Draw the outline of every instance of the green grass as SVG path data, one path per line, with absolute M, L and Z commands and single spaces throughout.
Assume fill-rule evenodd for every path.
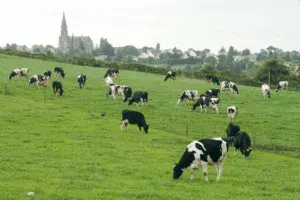
M 122 109 L 135 109 L 135 105 L 129 106 L 121 101 L 121 96 L 115 102 L 110 96 L 107 100 L 103 77 L 105 69 L 75 66 L 68 64 L 6 56 L 0 54 L 0 102 L 1 106 L 0 135 L 0 199 L 28 199 L 27 192 L 32 191 L 36 193 L 33 199 L 222 199 L 300 199 L 299 176 L 300 162 L 299 157 L 300 103 L 300 92 L 276 92 L 274 87 L 271 93 L 271 99 L 264 100 L 259 88 L 238 86 L 241 94 L 235 97 L 228 92 L 222 92 L 218 115 L 209 110 L 208 113 L 192 112 L 190 105 L 175 104 L 184 89 L 197 89 L 201 93 L 214 86 L 203 81 L 194 79 L 179 78 L 175 81 L 163 81 L 164 76 L 121 70 L 119 79 L 114 83 L 130 85 L 134 91 L 145 90 L 149 92 L 149 107 L 139 107 L 139 111 L 143 113 L 150 125 L 149 134 L 139 133 L 137 126 L 130 125 L 127 131 L 120 131 Z M 238 153 L 235 157 L 231 148 L 220 180 L 217 184 L 215 167 L 209 167 L 209 182 L 205 183 L 200 168 L 197 173 L 194 181 L 189 181 L 190 172 L 187 170 L 177 182 L 172 179 L 173 164 L 179 160 L 186 147 L 192 140 L 226 135 L 225 130 L 228 124 L 226 107 L 233 104 L 239 107 L 239 114 L 236 119 L 236 123 L 251 136 L 253 144 L 255 137 L 256 150 L 252 152 L 251 157 L 247 160 Z M 30 67 L 30 75 L 37 73 L 41 74 L 47 69 L 53 70 L 55 66 L 62 66 L 67 74 L 65 79 L 53 76 L 51 80 L 60 80 L 63 84 L 65 92 L 63 97 L 54 97 L 51 88 L 46 88 L 46 100 L 43 87 L 28 86 L 24 78 L 8 81 L 8 75 L 15 67 Z M 80 91 L 75 80 L 78 73 L 86 73 L 88 77 L 86 87 Z M 186 127 L 188 123 L 188 137 L 186 137 Z M 9 94 L 4 94 L 6 85 Z

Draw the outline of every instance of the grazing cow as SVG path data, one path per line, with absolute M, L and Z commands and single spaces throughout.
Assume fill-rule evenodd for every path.
M 208 90 L 204 93 L 207 95 L 213 97 L 219 97 L 220 94 L 220 90 L 218 89 L 211 89 L 209 90 Z
M 249 136 L 246 132 L 240 131 L 240 127 L 231 123 L 230 123 L 227 128 L 226 130 L 227 134 L 228 137 L 233 136 L 235 137 L 235 140 L 233 144 L 235 148 L 234 149 L 234 155 L 236 155 L 236 151 L 240 150 L 242 154 L 246 157 L 249 157 L 252 150 L 248 148 L 251 146 L 251 140 Z
M 238 108 L 237 107 L 233 105 L 234 106 L 231 106 L 227 107 L 227 111 L 230 122 L 233 122 L 236 117 L 238 114 Z
M 237 94 L 238 96 L 239 92 L 238 89 L 235 83 L 231 82 L 227 82 L 223 81 L 221 87 L 221 91 L 230 90 L 232 94 Z
M 29 85 L 35 83 L 37 87 L 40 85 L 44 85 L 42 86 L 47 87 L 49 84 L 48 83 L 50 79 L 48 76 L 44 76 L 36 74 L 35 74 L 29 79 L 28 84 L 28 86 L 31 86 Z
M 9 80 L 12 80 L 10 79 L 16 76 L 18 80 L 19 78 L 19 76 L 25 76 L 26 80 L 28 80 L 28 75 L 29 69 L 27 68 L 16 68 L 18 69 L 14 69 L 9 76 Z
M 51 71 L 50 70 L 46 70 L 44 73 L 45 78 L 46 77 L 50 77 L 51 79 Z
M 165 81 L 170 78 L 174 80 L 176 79 L 176 71 L 168 71 L 164 80 Z
M 205 77 L 208 83 L 210 83 L 212 81 L 214 85 L 216 85 L 214 84 L 220 85 L 219 81 L 217 77 L 212 75 L 208 75 Z
M 136 107 L 138 107 L 138 104 L 140 100 L 141 102 L 143 107 L 144 103 L 145 103 L 147 107 L 148 97 L 148 92 L 141 91 L 137 91 L 135 92 L 134 93 L 131 99 L 129 99 L 128 105 L 130 105 L 134 102 L 136 103 Z
M 83 86 L 85 86 L 87 76 L 86 78 L 86 74 L 80 74 L 79 76 L 78 74 L 77 80 L 79 87 L 82 89 Z
M 126 86 L 114 85 L 115 84 L 111 85 L 110 86 L 110 90 L 108 94 L 107 93 L 107 98 L 110 95 L 112 95 L 115 100 L 116 98 L 115 94 L 116 95 L 121 95 L 123 99 L 123 102 L 126 102 L 132 95 L 132 89 L 130 87 Z
M 282 89 L 286 89 L 287 91 L 288 85 L 288 81 L 280 81 L 276 90 L 277 93 L 282 87 Z
M 122 111 L 122 118 L 121 129 L 122 131 L 125 124 L 127 130 L 128 123 L 131 124 L 137 124 L 139 128 L 140 132 L 142 126 L 146 134 L 147 132 L 148 134 L 149 125 L 146 123 L 144 115 L 141 113 L 136 111 L 126 110 L 126 109 Z
M 203 168 L 203 173 L 206 181 L 208 181 L 208 165 L 215 165 L 217 173 L 217 181 L 219 181 L 222 172 L 223 166 L 225 163 L 229 146 L 234 141 L 234 137 L 229 137 L 225 138 L 214 138 L 210 139 L 196 140 L 189 144 L 187 147 L 178 164 L 175 163 L 173 170 L 173 179 L 178 179 L 182 174 L 187 167 L 191 168 L 192 173 L 190 179 L 193 180 L 194 178 L 194 174 L 195 170 L 202 166 Z
M 119 69 L 108 69 L 104 77 L 105 78 L 109 76 L 112 77 L 116 77 L 118 80 L 119 76 Z
M 62 85 L 60 81 L 53 81 L 52 84 L 52 86 L 54 94 L 55 95 L 57 96 L 57 92 L 59 92 L 60 96 L 62 96 L 64 91 L 62 88 Z
M 198 97 L 198 91 L 196 90 L 186 90 L 184 91 L 183 91 L 181 96 L 179 100 L 178 98 L 177 104 L 178 104 L 184 100 L 186 101 L 187 100 L 194 100 L 194 98 Z
M 270 98 L 270 86 L 266 84 L 263 84 L 261 88 L 262 93 L 264 98 Z
M 204 95 L 202 94 L 195 104 L 194 104 L 192 109 L 193 111 L 197 108 L 196 107 L 200 106 L 201 112 L 202 113 L 204 107 L 204 109 L 207 114 L 207 109 L 205 108 L 209 107 L 213 108 L 216 112 L 218 115 L 218 105 L 220 101 L 220 99 L 218 98 L 211 97 L 207 95 Z
M 57 77 L 58 76 L 62 76 L 64 79 L 65 75 L 64 70 L 60 67 L 56 67 L 55 66 L 54 71 Z

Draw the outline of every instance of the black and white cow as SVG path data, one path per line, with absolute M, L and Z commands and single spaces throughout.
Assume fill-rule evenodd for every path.
M 145 103 L 147 107 L 148 97 L 148 92 L 141 91 L 137 91 L 135 92 L 134 93 L 131 99 L 129 99 L 128 105 L 130 105 L 134 102 L 136 103 L 136 107 L 138 107 L 138 103 L 141 101 L 143 107 L 144 103 Z
M 44 85 L 42 86 L 46 87 L 50 84 L 49 83 L 50 78 L 48 76 L 44 76 L 36 74 L 35 74 L 29 79 L 28 84 L 29 87 L 30 85 L 35 83 L 37 87 L 40 85 Z
M 177 104 L 178 104 L 183 101 L 186 100 L 184 101 L 190 100 L 194 100 L 197 96 L 198 98 L 198 91 L 196 90 L 187 90 L 183 91 L 181 96 L 179 100 L 178 98 Z
M 54 94 L 55 95 L 57 96 L 57 92 L 59 92 L 60 96 L 62 96 L 64 91 L 62 88 L 62 85 L 60 81 L 53 81 L 52 84 L 52 86 Z
M 286 89 L 287 91 L 288 87 L 288 81 L 280 81 L 277 87 L 276 92 L 278 92 L 282 87 L 282 89 Z
M 51 71 L 50 70 L 46 70 L 44 73 L 45 78 L 46 77 L 50 77 L 51 79 Z
M 114 85 L 112 78 L 109 76 L 108 75 L 105 79 L 105 83 L 108 89 L 109 89 L 111 85 Z
M 77 81 L 79 86 L 82 90 L 83 85 L 84 87 L 86 82 L 87 77 L 86 74 L 80 74 L 79 76 L 78 74 Z
M 213 97 L 219 97 L 220 93 L 220 90 L 218 89 L 209 89 L 211 90 L 207 90 L 205 93 L 205 94 L 210 96 Z
M 29 69 L 27 68 L 16 68 L 18 69 L 14 69 L 9 76 L 9 80 L 11 80 L 11 78 L 16 77 L 17 77 L 18 80 L 20 76 L 25 76 L 26 80 L 28 80 L 28 75 Z
M 210 83 L 212 81 L 214 85 L 216 85 L 214 84 L 220 85 L 218 78 L 218 77 L 212 75 L 208 75 L 205 77 L 208 83 Z
M 223 81 L 221 85 L 221 91 L 223 91 L 230 90 L 232 94 L 237 94 L 238 96 L 239 92 L 239 91 L 235 83 L 233 82 L 227 82 Z
M 249 157 L 252 150 L 248 148 L 251 146 L 251 140 L 249 136 L 246 132 L 242 131 L 240 131 L 240 127 L 231 123 L 230 123 L 227 128 L 226 131 L 228 137 L 230 136 L 234 136 L 235 138 L 233 145 L 234 145 L 234 155 L 236 155 L 236 151 L 240 150 L 242 154 L 246 157 Z
M 148 133 L 149 126 L 146 122 L 144 115 L 141 113 L 136 111 L 126 110 L 126 109 L 122 111 L 122 118 L 121 129 L 122 131 L 125 124 L 127 130 L 128 123 L 131 124 L 137 124 L 140 131 L 141 131 L 142 126 L 146 134 L 147 133 Z
M 176 78 L 176 71 L 168 71 L 164 80 L 165 81 L 170 78 L 173 80 L 177 79 Z
M 270 86 L 266 84 L 263 84 L 261 88 L 262 93 L 264 98 L 270 98 Z
M 203 173 L 206 181 L 208 181 L 208 165 L 215 165 L 217 173 L 217 181 L 219 180 L 225 163 L 228 151 L 229 145 L 234 141 L 234 137 L 230 137 L 228 138 L 214 138 L 210 139 L 196 140 L 190 143 L 187 147 L 178 164 L 175 163 L 173 170 L 173 179 L 177 179 L 181 176 L 185 169 L 189 167 L 192 172 L 190 179 L 193 180 L 194 178 L 194 174 L 195 170 L 202 166 L 203 168 Z
M 105 78 L 109 76 L 112 77 L 116 77 L 118 80 L 119 76 L 119 69 L 108 69 L 104 77 Z
M 114 99 L 116 99 L 116 95 L 121 95 L 123 99 L 123 102 L 126 102 L 132 95 L 132 88 L 127 86 L 123 86 L 111 84 L 110 86 L 110 90 L 108 94 L 107 93 L 107 97 L 111 95 L 112 95 Z
M 202 94 L 195 104 L 194 104 L 192 109 L 193 111 L 199 106 L 200 106 L 201 112 L 202 113 L 204 109 L 207 114 L 207 109 L 205 108 L 209 107 L 213 108 L 216 112 L 218 115 L 218 105 L 220 101 L 220 99 L 219 98 L 211 97 L 207 95 Z
M 65 75 L 64 70 L 60 67 L 56 67 L 55 66 L 54 71 L 57 77 L 58 76 L 62 76 L 64 79 Z
M 227 107 L 227 112 L 230 122 L 233 122 L 236 117 L 238 114 L 238 108 L 237 107 L 233 105 L 234 106 L 231 106 Z

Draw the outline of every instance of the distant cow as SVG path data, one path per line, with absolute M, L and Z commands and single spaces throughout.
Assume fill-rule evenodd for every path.
M 202 114 L 204 108 L 205 112 L 207 112 L 207 109 L 205 108 L 209 107 L 213 108 L 216 112 L 218 115 L 218 105 L 220 101 L 220 99 L 218 98 L 211 97 L 207 95 L 204 95 L 202 94 L 195 104 L 194 104 L 192 109 L 193 111 L 199 106 L 200 106 L 201 112 Z
M 45 87 L 49 85 L 49 83 L 48 83 L 50 79 L 47 75 L 47 77 L 45 76 L 40 75 L 36 74 L 35 74 L 29 79 L 28 84 L 29 87 L 30 85 L 35 83 L 38 88 L 39 85 L 43 85 Z
M 131 99 L 129 99 L 128 105 L 130 105 L 134 102 L 136 103 L 136 107 L 137 107 L 139 102 L 141 101 L 143 107 L 144 103 L 145 103 L 147 107 L 148 97 L 148 92 L 141 91 L 137 91 L 135 92 L 134 93 Z
M 57 92 L 59 92 L 60 96 L 62 96 L 64 91 L 62 88 L 62 85 L 60 81 L 53 81 L 52 84 L 52 86 L 54 94 L 55 95 L 57 96 Z
M 218 89 L 209 89 L 211 90 L 207 90 L 205 93 L 205 94 L 210 96 L 213 97 L 219 97 L 220 93 L 220 90 Z
M 264 98 L 270 98 L 270 86 L 266 84 L 263 84 L 261 88 L 262 93 Z
M 112 77 L 116 77 L 118 80 L 119 76 L 119 69 L 108 69 L 104 77 L 105 78 L 109 76 Z
M 112 78 L 109 76 L 108 75 L 105 79 L 105 83 L 108 88 L 110 88 L 110 86 L 114 84 Z
M 147 133 L 148 133 L 149 126 L 146 122 L 144 115 L 142 113 L 135 111 L 127 110 L 123 110 L 122 113 L 122 120 L 121 129 L 122 131 L 125 124 L 127 130 L 128 123 L 131 124 L 137 124 L 140 131 L 141 131 L 142 126 L 146 134 Z
M 194 178 L 194 173 L 201 165 L 203 168 L 203 173 L 206 181 L 208 181 L 208 165 L 215 165 L 217 173 L 217 181 L 219 181 L 226 159 L 229 146 L 233 141 L 235 137 L 230 137 L 228 138 L 214 138 L 210 139 L 196 140 L 189 144 L 187 147 L 178 164 L 175 163 L 173 170 L 173 179 L 177 179 L 181 176 L 185 169 L 189 167 L 192 172 L 190 179 L 193 180 Z
M 18 69 L 14 69 L 9 76 L 9 80 L 10 80 L 12 79 L 10 78 L 17 77 L 18 80 L 19 78 L 19 76 L 25 76 L 26 80 L 28 80 L 28 75 L 29 69 L 27 68 L 16 68 Z
M 107 93 L 107 98 L 110 95 L 112 95 L 115 100 L 116 98 L 115 94 L 116 95 L 121 95 L 123 99 L 123 102 L 126 102 L 132 95 L 132 91 L 131 87 L 125 86 L 116 85 L 112 84 L 114 85 L 110 85 L 110 90 L 108 94 Z
M 168 71 L 164 80 L 165 81 L 170 78 L 174 80 L 176 79 L 176 71 Z
M 56 67 L 55 66 L 54 71 L 57 77 L 58 76 L 63 76 L 61 77 L 65 78 L 65 74 L 63 69 L 60 67 Z
M 235 83 L 233 82 L 227 82 L 223 81 L 221 87 L 221 91 L 230 90 L 232 94 L 237 94 L 238 96 L 239 92 L 239 91 Z
M 79 87 L 82 89 L 83 86 L 85 86 L 86 80 L 87 79 L 86 74 L 80 74 L 79 76 L 78 74 L 77 80 Z
M 51 78 L 51 71 L 50 70 L 46 70 L 44 73 L 44 76 L 47 77 L 47 76 Z
M 183 101 L 186 100 L 184 101 L 189 100 L 194 100 L 197 96 L 198 98 L 198 91 L 196 90 L 186 90 L 182 92 L 180 99 L 178 99 L 177 104 L 178 104 Z
M 230 122 L 233 122 L 236 117 L 238 114 L 238 108 L 237 107 L 233 105 L 234 106 L 231 106 L 227 107 L 227 112 Z
M 240 127 L 231 123 L 230 123 L 227 128 L 226 130 L 227 134 L 227 136 L 234 136 L 235 138 L 234 142 L 233 144 L 235 148 L 234 151 L 234 155 L 236 155 L 236 151 L 240 150 L 242 154 L 246 157 L 249 157 L 252 150 L 248 148 L 251 146 L 251 140 L 249 136 L 246 132 L 240 132 Z
M 208 83 L 210 83 L 212 80 L 213 84 L 215 84 L 220 85 L 219 81 L 217 77 L 212 75 L 208 75 L 205 77 Z
M 287 91 L 288 87 L 288 81 L 280 81 L 277 87 L 276 92 L 278 92 L 282 87 L 282 89 L 286 89 Z

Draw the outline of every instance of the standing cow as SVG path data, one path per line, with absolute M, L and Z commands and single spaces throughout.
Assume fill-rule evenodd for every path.
M 177 79 L 176 78 L 176 71 L 168 71 L 164 80 L 165 81 L 169 79 L 169 78 L 173 80 Z
M 86 74 L 80 74 L 79 76 L 78 74 L 77 81 L 80 88 L 80 89 L 84 88 L 82 87 L 85 86 L 86 81 L 87 77 Z
M 194 104 L 192 108 L 193 112 L 198 106 L 200 106 L 201 112 L 202 113 L 204 109 L 207 114 L 207 109 L 205 108 L 209 107 L 213 108 L 216 112 L 218 115 L 218 105 L 220 101 L 220 99 L 218 98 L 211 97 L 208 95 L 204 95 L 202 94 L 195 104 Z
M 238 96 L 239 92 L 239 91 L 235 83 L 233 82 L 227 82 L 223 81 L 221 85 L 221 91 L 223 91 L 230 90 L 232 94 L 237 94 Z
M 206 95 L 208 95 L 212 97 L 219 97 L 220 93 L 220 90 L 218 89 L 210 89 L 206 91 L 205 94 Z
M 38 75 L 39 74 L 35 74 L 29 79 L 28 84 L 29 87 L 30 85 L 35 83 L 37 87 L 40 85 L 44 85 L 42 86 L 47 87 L 49 84 L 50 77 L 46 76 Z
M 270 98 L 270 86 L 266 84 L 263 84 L 261 88 L 262 93 L 264 98 Z
M 230 122 L 233 122 L 236 117 L 238 114 L 238 108 L 237 107 L 233 105 L 234 106 L 231 106 L 227 107 L 227 112 Z
M 185 169 L 189 167 L 192 172 L 190 179 L 193 180 L 194 178 L 194 173 L 201 165 L 203 168 L 203 172 L 206 183 L 208 180 L 208 165 L 215 165 L 217 173 L 217 181 L 219 181 L 226 159 L 229 146 L 234 141 L 234 137 L 230 137 L 228 138 L 214 138 L 210 139 L 196 140 L 189 144 L 187 147 L 178 164 L 175 163 L 173 170 L 173 179 L 177 179 L 181 176 Z
M 196 90 L 187 90 L 183 91 L 181 96 L 179 100 L 178 98 L 177 104 L 178 104 L 183 101 L 186 100 L 184 101 L 190 100 L 194 100 L 197 96 L 198 98 L 198 91 Z
M 54 71 L 57 77 L 58 76 L 63 76 L 61 77 L 65 78 L 65 74 L 63 69 L 60 67 L 56 67 L 55 66 Z
M 112 77 L 116 77 L 117 80 L 119 77 L 119 69 L 108 69 L 104 77 L 105 78 L 109 76 Z
M 52 84 L 52 86 L 54 94 L 55 95 L 57 96 L 57 92 L 59 92 L 60 96 L 62 96 L 64 91 L 62 88 L 62 85 L 60 81 L 53 81 Z
M 148 133 L 149 126 L 146 122 L 144 115 L 141 113 L 136 111 L 126 110 L 126 109 L 122 111 L 122 118 L 121 129 L 122 131 L 125 124 L 127 130 L 128 123 L 131 124 L 137 124 L 140 131 L 141 131 L 142 126 L 146 134 L 147 133 Z
M 288 88 L 288 81 L 280 81 L 277 87 L 276 92 L 278 92 L 281 88 L 287 90 Z
M 210 83 L 212 81 L 214 85 L 216 85 L 214 84 L 220 85 L 218 78 L 218 77 L 211 75 L 207 75 L 205 78 L 208 83 Z
M 129 99 L 128 105 L 132 105 L 133 101 L 134 102 L 136 103 L 136 107 L 138 107 L 138 104 L 141 100 L 142 105 L 142 107 L 145 103 L 147 107 L 148 97 L 148 92 L 141 91 L 137 91 L 135 92 L 134 93 L 131 99 Z
M 123 86 L 117 85 L 112 84 L 111 86 L 110 84 L 110 90 L 108 94 L 107 93 L 107 97 L 111 95 L 112 95 L 115 100 L 116 98 L 115 94 L 116 95 L 121 95 L 123 99 L 123 102 L 126 102 L 132 95 L 132 88 L 127 86 Z
M 28 75 L 29 69 L 27 68 L 16 68 L 18 69 L 14 69 L 9 76 L 9 80 L 11 80 L 11 78 L 16 77 L 17 77 L 18 80 L 20 76 L 25 76 L 26 80 L 28 80 Z

